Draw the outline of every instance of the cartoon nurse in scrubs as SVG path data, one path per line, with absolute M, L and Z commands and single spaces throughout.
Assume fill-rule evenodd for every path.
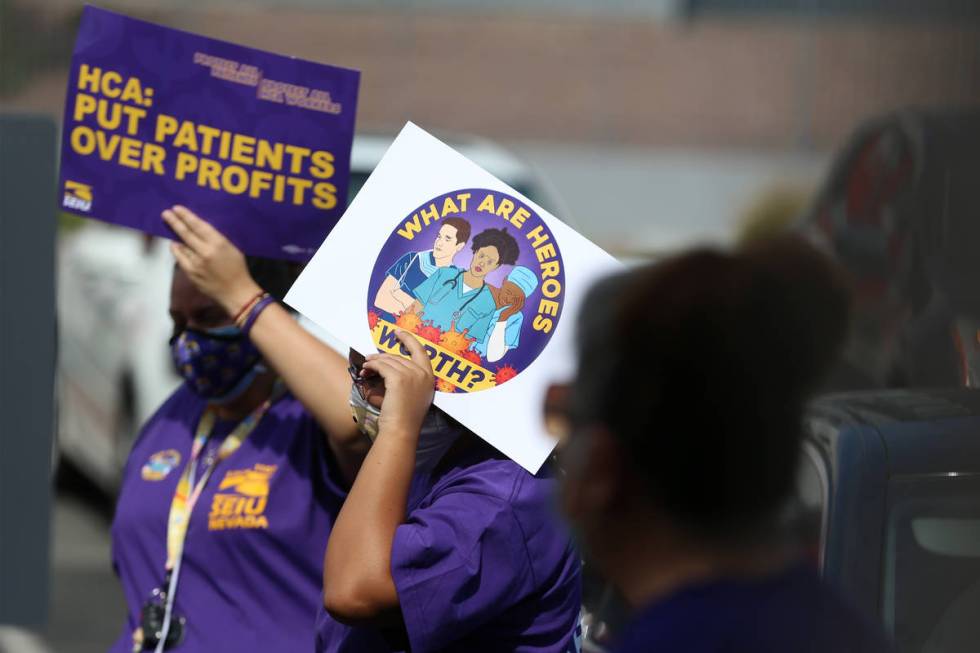
M 519 255 L 517 240 L 504 229 L 490 228 L 476 235 L 472 241 L 473 257 L 467 270 L 452 266 L 439 269 L 415 289 L 416 300 L 410 309 L 443 331 L 454 329 L 459 332 L 465 332 L 478 342 L 483 341 L 490 326 L 490 319 L 497 310 L 495 299 L 485 280 L 486 276 L 503 265 L 514 265 Z
M 454 257 L 463 249 L 470 236 L 471 228 L 470 223 L 462 218 L 453 216 L 443 219 L 443 223 L 438 232 L 431 250 L 406 253 L 388 269 L 385 278 L 374 299 L 374 306 L 382 311 L 381 318 L 394 322 L 394 317 L 409 308 L 415 298 L 414 289 L 438 269 L 452 266 Z

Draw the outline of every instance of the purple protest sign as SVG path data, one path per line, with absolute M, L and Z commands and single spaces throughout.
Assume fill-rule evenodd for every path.
M 359 78 L 359 72 L 273 54 L 148 23 L 89 6 L 85 7 L 72 60 L 63 125 L 61 169 L 62 206 L 65 211 L 173 238 L 160 218 L 163 208 L 183 203 L 216 226 L 247 254 L 304 261 L 314 252 L 342 214 L 346 203 Z

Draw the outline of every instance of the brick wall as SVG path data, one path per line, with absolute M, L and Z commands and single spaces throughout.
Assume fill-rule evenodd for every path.
M 398 128 L 407 118 L 441 131 L 473 132 L 496 138 L 664 145 L 778 148 L 808 145 L 823 148 L 837 144 L 860 118 L 899 106 L 980 103 L 980 26 L 937 22 L 918 24 L 826 19 L 805 24 L 783 19 L 699 20 L 692 23 L 542 14 L 333 10 L 321 11 L 227 9 L 223 11 L 174 11 L 147 17 L 178 27 L 279 52 L 360 68 L 363 72 L 359 128 L 369 130 Z M 38 82 L 9 104 L 60 111 L 60 72 Z

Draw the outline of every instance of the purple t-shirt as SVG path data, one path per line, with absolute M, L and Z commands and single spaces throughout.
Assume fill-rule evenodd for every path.
M 175 614 L 187 618 L 183 643 L 174 650 L 184 653 L 262 651 L 309 653 L 313 647 L 315 620 L 321 602 L 323 555 L 332 523 L 346 495 L 322 431 L 296 398 L 287 393 L 271 407 L 239 449 L 218 465 L 191 514 L 175 602 Z M 182 385 L 144 426 L 127 460 L 111 533 L 113 565 L 121 581 L 127 605 L 126 621 L 111 653 L 131 652 L 133 630 L 138 626 L 141 607 L 163 580 L 168 516 L 174 491 L 189 456 L 196 428 L 206 403 Z M 236 424 L 218 422 L 210 442 L 217 444 Z
M 450 468 L 412 481 L 407 522 L 397 528 L 392 549 L 392 574 L 397 590 L 406 632 L 395 635 L 367 627 L 346 627 L 333 620 L 323 609 L 318 618 L 318 653 L 365 653 L 407 650 L 405 633 L 412 653 L 439 651 L 479 652 L 564 653 L 577 650 L 576 634 L 581 598 L 579 559 L 570 542 L 568 531 L 553 512 L 554 481 L 544 472 L 534 477 L 509 459 L 489 458 L 481 447 Z
M 619 653 L 660 653 L 668 650 L 695 653 L 892 653 L 880 628 L 853 611 L 808 566 L 800 565 L 768 578 L 754 581 L 719 580 L 688 587 L 643 609 L 626 628 L 614 652 Z

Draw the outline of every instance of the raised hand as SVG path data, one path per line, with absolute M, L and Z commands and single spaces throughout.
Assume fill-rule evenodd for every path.
M 379 438 L 386 432 L 408 437 L 417 437 L 426 414 L 433 400 L 435 379 L 429 358 L 424 348 L 415 337 L 405 331 L 398 331 L 396 335 L 410 353 L 410 359 L 388 354 L 376 354 L 368 357 L 362 368 L 380 375 L 384 379 L 385 391 L 379 422 Z
M 198 288 L 221 304 L 229 314 L 234 314 L 261 290 L 250 275 L 242 252 L 210 224 L 185 207 L 177 205 L 162 212 L 163 219 L 174 231 L 183 242 L 171 244 L 171 249 L 179 266 Z

